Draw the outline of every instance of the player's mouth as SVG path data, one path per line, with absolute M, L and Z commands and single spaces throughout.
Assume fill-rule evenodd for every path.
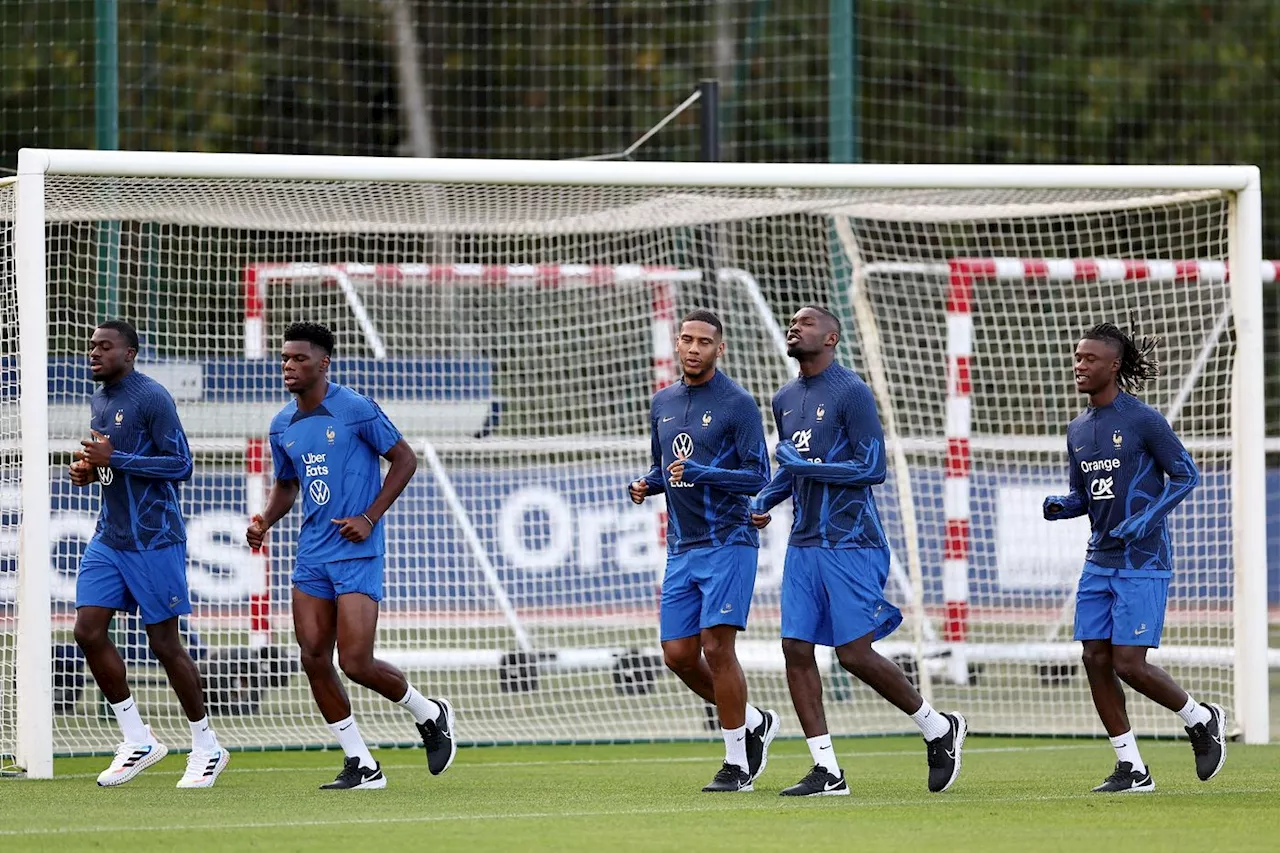
M 1086 384 L 1089 380 L 1089 375 L 1085 373 L 1078 372 L 1074 374 L 1074 379 L 1077 386 Z

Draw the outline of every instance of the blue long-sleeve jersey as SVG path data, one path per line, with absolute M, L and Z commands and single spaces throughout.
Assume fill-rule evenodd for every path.
M 403 437 L 377 404 L 369 398 L 331 381 L 321 405 L 308 412 L 300 412 L 295 398 L 270 422 L 269 437 L 275 479 L 299 481 L 304 516 L 298 540 L 297 563 L 315 564 L 374 557 L 385 553 L 384 524 L 375 524 L 369 537 L 358 544 L 342 538 L 334 519 L 358 516 L 367 510 L 382 489 L 380 459 Z
M 192 455 L 172 397 L 160 383 L 134 370 L 117 382 L 101 386 L 91 398 L 91 428 L 110 439 L 113 448 L 108 467 L 97 469 L 102 498 L 96 536 L 107 546 L 117 550 L 134 551 L 155 550 L 187 541 L 176 483 L 189 479 L 193 468 Z
M 801 375 L 784 385 L 773 397 L 772 407 L 780 441 L 777 452 L 779 473 L 756 500 L 757 511 L 767 512 L 788 497 L 793 497 L 794 520 L 789 542 L 792 546 L 832 548 L 884 548 L 888 545 L 871 487 L 884 482 L 887 473 L 884 439 L 872 392 L 857 373 L 835 362 L 812 378 Z
M 693 549 L 726 545 L 759 546 L 758 532 L 749 524 L 749 499 L 769 482 L 769 462 L 759 410 L 749 392 L 718 370 L 706 384 L 691 386 L 681 381 L 659 391 L 653 398 L 650 411 L 652 467 L 644 478 L 650 494 L 665 493 L 668 513 L 667 534 L 668 554 L 678 554 Z M 678 457 L 686 460 L 681 483 L 671 483 L 667 469 Z
M 1121 392 L 1110 405 L 1086 409 L 1067 426 L 1070 494 L 1045 500 L 1045 518 L 1053 520 L 1089 514 L 1092 531 L 1087 550 L 1088 572 L 1099 574 L 1124 574 L 1128 576 L 1166 577 L 1171 574 L 1170 545 L 1165 523 L 1166 516 L 1199 484 L 1200 474 L 1193 460 L 1161 414 L 1132 395 Z M 1056 512 L 1050 506 L 1055 503 L 1062 507 Z

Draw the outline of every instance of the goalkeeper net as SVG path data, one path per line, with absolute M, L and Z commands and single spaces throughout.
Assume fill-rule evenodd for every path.
M 1204 483 L 1171 518 L 1176 570 L 1160 661 L 1200 699 L 1235 708 L 1237 564 L 1233 542 L 1233 375 L 1237 331 L 1226 269 L 1232 193 L 1214 190 L 809 189 L 627 185 L 625 163 L 614 185 L 548 186 L 514 180 L 366 181 L 338 176 L 193 178 L 45 176 L 49 406 L 55 751 L 102 750 L 117 734 L 70 638 L 76 560 L 93 531 L 97 490 L 73 490 L 63 476 L 68 454 L 87 427 L 89 393 L 83 346 L 96 322 L 117 315 L 136 321 L 143 337 L 138 366 L 173 392 L 196 455 L 196 472 L 183 489 L 195 613 L 182 626 L 205 676 L 221 739 L 237 747 L 328 743 L 293 650 L 288 598 L 297 511 L 272 531 L 265 555 L 242 546 L 246 518 L 261 506 L 271 471 L 263 441 L 271 415 L 287 402 L 276 358 L 284 325 L 302 319 L 328 323 L 339 335 L 332 377 L 377 399 L 423 458 L 418 474 L 388 517 L 388 558 L 377 654 L 403 668 L 414 685 L 455 702 L 461 740 L 482 743 L 712 736 L 709 710 L 661 666 L 656 610 L 663 565 L 661 499 L 633 507 L 624 487 L 649 467 L 648 402 L 653 390 L 676 379 L 671 342 L 680 314 L 703 305 L 721 313 L 727 329 L 723 370 L 754 393 L 771 434 L 768 399 L 794 373 L 779 328 L 804 303 L 831 304 L 846 320 L 840 356 L 873 384 L 893 454 L 890 479 L 876 491 L 895 554 L 888 595 L 910 618 L 880 649 L 900 661 L 934 703 L 963 710 L 983 732 L 1098 733 L 1070 631 L 1074 585 L 1083 557 L 1088 524 L 1042 522 L 1040 500 L 1065 488 L 1064 428 L 1083 403 L 1071 388 L 1071 351 L 1083 328 L 1107 319 L 1160 335 L 1163 373 L 1144 396 L 1171 421 L 1204 471 Z M 781 508 L 764 537 L 751 624 L 739 643 L 753 703 L 782 709 L 785 728 L 795 733 L 778 639 L 780 572 L 789 518 Z M 187 725 L 134 620 L 119 619 L 116 634 L 147 720 L 169 743 L 184 743 Z M 829 719 L 836 734 L 909 731 L 911 722 L 822 656 Z M 371 742 L 408 743 L 414 733 L 403 710 L 357 687 L 352 706 Z M 1143 702 L 1133 704 L 1134 725 L 1146 733 L 1176 733 L 1177 718 Z M 14 303 L 9 279 L 0 308 Z

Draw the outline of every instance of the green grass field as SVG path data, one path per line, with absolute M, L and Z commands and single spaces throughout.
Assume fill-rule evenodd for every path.
M 199 792 L 174 789 L 185 758 L 174 754 L 123 788 L 97 789 L 94 780 L 105 758 L 59 759 L 54 781 L 0 781 L 0 851 L 33 850 L 308 850 L 659 850 L 794 851 L 812 849 L 992 851 L 1085 851 L 1122 847 L 1129 850 L 1275 851 L 1280 843 L 1280 745 L 1231 748 L 1223 774 L 1208 784 L 1196 780 L 1186 742 L 1144 742 L 1143 751 L 1159 787 L 1153 795 L 1105 796 L 1088 792 L 1110 769 L 1114 756 L 1105 741 L 970 738 L 962 776 L 954 788 L 941 796 L 926 793 L 924 751 L 919 739 L 898 737 L 838 741 L 853 796 L 796 801 L 779 798 L 777 792 L 803 775 L 810 763 L 803 741 L 779 739 L 753 794 L 711 795 L 699 791 L 717 768 L 721 754 L 714 743 L 476 748 L 462 749 L 449 773 L 433 779 L 420 752 L 386 749 L 377 753 L 390 780 L 387 790 L 360 792 L 318 791 L 337 771 L 341 756 L 335 752 L 237 753 L 216 788 Z

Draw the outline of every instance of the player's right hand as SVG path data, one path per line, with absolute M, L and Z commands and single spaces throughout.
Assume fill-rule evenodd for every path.
M 246 531 L 246 540 L 250 547 L 255 551 L 262 548 L 267 530 L 262 516 L 258 514 L 252 517 L 251 522 Z
M 1064 511 L 1065 507 L 1060 498 L 1054 496 L 1050 496 L 1045 499 L 1043 506 L 1043 515 L 1046 520 L 1054 520 L 1054 516 L 1056 516 Z
M 771 522 L 771 515 L 767 513 L 761 513 L 751 512 L 749 517 L 751 525 L 757 529 L 763 529 Z
M 629 487 L 629 494 L 631 499 L 635 504 L 639 505 L 643 503 L 648 494 L 648 489 L 647 484 L 642 478 L 631 483 Z
M 74 486 L 82 487 L 86 486 L 97 480 L 97 472 L 95 468 L 85 461 L 81 459 L 77 459 L 69 465 L 69 476 Z

